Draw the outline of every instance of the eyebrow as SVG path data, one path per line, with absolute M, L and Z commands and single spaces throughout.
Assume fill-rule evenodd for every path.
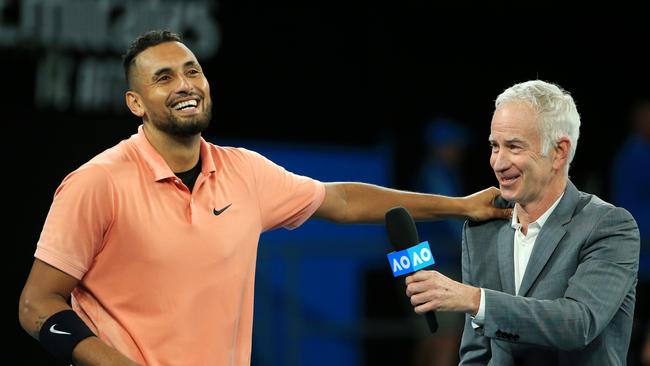
M 156 70 L 152 76 L 154 79 L 159 76 L 163 74 L 168 73 L 172 71 L 172 68 L 168 67 L 164 67 L 157 70 Z M 192 66 L 198 66 L 198 62 L 191 60 L 189 61 L 188 61 L 183 64 L 183 68 L 186 68 Z
M 519 143 L 525 145 L 527 145 L 527 142 L 519 138 L 513 138 L 505 141 L 507 143 Z
M 525 140 L 518 138 L 512 138 L 504 141 L 504 143 L 509 144 L 517 143 L 528 146 L 528 144 Z M 496 143 L 496 141 L 491 135 L 488 140 L 489 144 Z

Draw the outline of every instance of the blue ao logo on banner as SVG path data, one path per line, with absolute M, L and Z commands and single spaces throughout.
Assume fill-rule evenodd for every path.
M 410 248 L 401 251 L 393 252 L 387 254 L 388 260 L 392 270 L 394 277 L 412 273 L 436 263 L 431 252 L 428 241 L 424 241 Z

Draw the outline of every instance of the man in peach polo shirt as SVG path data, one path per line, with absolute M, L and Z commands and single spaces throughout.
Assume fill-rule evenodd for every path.
M 477 220 L 508 217 L 509 211 L 491 207 L 499 191 L 494 187 L 467 197 L 457 198 L 398 191 L 361 183 L 324 183 L 288 172 L 260 155 L 242 148 L 222 147 L 207 143 L 201 136 L 211 118 L 210 87 L 197 59 L 176 34 L 155 30 L 138 37 L 125 54 L 124 63 L 129 89 L 125 95 L 128 108 L 144 122 L 135 135 L 98 155 L 66 177 L 57 190 L 37 246 L 34 264 L 20 299 L 19 316 L 22 327 L 58 358 L 80 365 L 249 365 L 251 352 L 254 276 L 258 240 L 261 233 L 278 227 L 295 228 L 311 217 L 342 223 L 382 223 L 386 210 L 401 204 L 418 220 L 465 217 Z

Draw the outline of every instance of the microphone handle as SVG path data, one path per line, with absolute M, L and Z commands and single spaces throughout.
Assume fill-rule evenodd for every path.
M 430 311 L 424 314 L 424 315 L 426 319 L 429 329 L 431 333 L 435 333 L 438 329 L 438 325 L 437 318 L 435 312 L 436 311 Z M 429 265 L 431 266 L 427 266 L 424 270 L 433 270 L 433 265 Z
M 424 314 L 429 328 L 432 334 L 436 332 L 438 328 L 438 324 L 435 312 L 434 311 L 430 311 Z

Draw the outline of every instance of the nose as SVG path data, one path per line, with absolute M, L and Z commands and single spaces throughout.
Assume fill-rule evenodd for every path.
M 498 149 L 500 150 L 491 153 L 490 163 L 492 167 L 495 172 L 504 171 L 508 169 L 510 165 L 510 160 L 506 149 Z
M 176 92 L 179 93 L 189 93 L 193 88 L 193 86 L 189 79 L 185 75 L 181 74 L 178 78 L 178 83 L 176 88 Z

